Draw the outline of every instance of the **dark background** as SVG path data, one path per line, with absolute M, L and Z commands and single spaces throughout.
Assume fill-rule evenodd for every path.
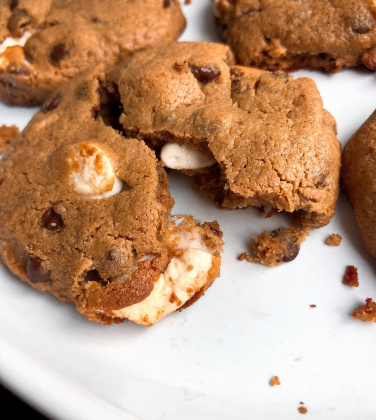
M 48 420 L 46 417 L 39 413 L 22 401 L 12 393 L 0 384 L 0 399 L 1 415 L 2 419 L 7 420 L 18 420 L 22 419 L 29 420 Z

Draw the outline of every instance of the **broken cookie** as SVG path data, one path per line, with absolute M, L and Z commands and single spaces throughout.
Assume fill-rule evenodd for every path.
M 216 222 L 200 224 L 190 216 L 170 216 L 173 200 L 169 193 L 167 176 L 151 149 L 138 139 L 126 139 L 100 116 L 112 113 L 101 101 L 105 76 L 92 70 L 54 94 L 34 117 L 19 137 L 12 142 L 0 163 L 0 254 L 11 271 L 36 289 L 50 292 L 64 302 L 74 302 L 78 311 L 91 320 L 105 324 L 118 323 L 128 319 L 140 324 L 151 326 L 169 313 L 185 308 L 196 301 L 219 275 L 222 247 L 221 230 Z
M 273 73 L 233 65 L 233 57 L 228 47 L 220 44 L 198 43 L 173 43 L 167 46 L 137 53 L 117 67 L 107 78 L 107 83 L 117 94 L 117 99 L 120 103 L 119 120 L 127 136 L 142 139 L 158 153 L 164 166 L 193 175 L 199 188 L 219 206 L 228 209 L 243 208 L 250 206 L 269 208 L 277 212 L 295 212 L 304 227 L 315 228 L 326 225 L 334 214 L 339 188 L 340 149 L 336 134 L 336 124 L 333 118 L 323 107 L 322 100 L 314 82 L 306 77 L 296 79 L 282 72 Z
M 168 43 L 176 39 L 185 28 L 185 20 L 178 0 L 145 0 L 141 2 L 132 0 L 16 0 L 0 0 L 0 99 L 8 104 L 15 105 L 34 105 L 41 104 L 49 94 L 65 81 L 73 77 L 84 69 L 100 63 L 104 66 L 112 66 L 137 50 Z
M 363 65 L 372 70 L 376 70 L 376 6 L 373 1 L 365 0 L 306 0 L 302 1 L 290 0 L 214 0 L 214 11 L 218 24 L 222 30 L 222 36 L 232 49 L 239 64 L 271 70 L 287 70 L 303 68 L 319 69 L 334 73 L 345 67 L 353 67 Z

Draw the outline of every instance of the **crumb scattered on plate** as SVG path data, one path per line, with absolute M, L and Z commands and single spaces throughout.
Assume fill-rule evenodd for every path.
M 185 0 L 184 4 L 187 5 L 188 5 L 192 4 L 192 0 Z
M 254 263 L 261 263 L 270 266 L 278 266 L 285 262 L 293 261 L 299 253 L 301 244 L 309 234 L 307 230 L 299 230 L 292 227 L 276 229 L 270 232 L 264 231 L 258 236 L 253 237 L 254 242 L 252 250 L 253 256 L 243 252 L 238 258 L 241 261 L 245 259 L 249 262 Z
M 298 410 L 300 414 L 305 414 L 309 411 L 308 410 L 306 407 L 302 406 L 303 407 L 299 407 Z
M 326 239 L 325 243 L 330 246 L 338 246 L 340 245 L 342 240 L 342 236 L 338 234 L 332 234 Z
M 0 154 L 4 153 L 13 139 L 18 136 L 19 132 L 20 132 L 17 126 L 13 125 L 11 126 L 3 125 L 1 126 L 0 127 Z
M 373 302 L 372 298 L 367 298 L 366 300 L 366 304 L 362 306 L 358 309 L 352 314 L 352 318 L 360 319 L 361 320 L 367 322 L 376 322 L 376 303 L 374 302 Z
M 351 265 L 347 266 L 343 281 L 344 284 L 354 287 L 358 287 L 359 285 L 358 272 L 356 267 Z
M 316 305 L 315 304 L 311 304 L 310 307 L 312 308 L 316 308 Z
M 281 385 L 280 381 L 278 376 L 274 376 L 270 381 L 270 385 L 271 387 Z

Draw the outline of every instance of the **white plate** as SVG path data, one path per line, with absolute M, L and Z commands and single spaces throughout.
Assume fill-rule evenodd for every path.
M 301 400 L 308 409 L 308 419 L 375 419 L 376 407 L 374 376 L 376 369 L 376 326 L 351 319 L 350 314 L 369 297 L 376 298 L 375 261 L 365 252 L 351 209 L 343 195 L 340 199 L 336 215 L 328 227 L 311 232 L 296 260 L 275 269 L 237 261 L 237 256 L 248 247 L 251 236 L 263 230 L 287 225 L 287 218 L 279 215 L 265 220 L 257 210 L 227 211 L 218 209 L 194 189 L 191 180 L 178 174 L 171 174 L 171 191 L 176 201 L 175 212 L 192 214 L 203 221 L 217 219 L 222 227 L 226 243 L 221 276 L 202 299 L 189 309 L 169 316 L 150 329 L 129 323 L 107 327 L 89 322 L 75 311 L 72 305 L 61 304 L 52 296 L 35 291 L 12 276 L 4 267 L 0 267 L 0 379 L 17 393 L 54 419 L 95 420 L 140 419 L 156 420 L 217 419 L 268 419 L 289 420 L 302 417 L 297 411 Z M 301 71 L 295 75 L 314 77 L 322 94 L 325 106 L 337 119 L 340 139 L 343 144 L 376 107 L 376 81 L 374 73 L 361 70 L 348 70 L 335 75 Z M 182 40 L 218 40 L 210 7 L 210 0 L 193 0 L 193 4 L 183 7 L 189 22 Z M 34 111 L 0 105 L 0 123 L 16 123 L 22 128 Z M 348 263 L 359 268 L 360 287 L 356 289 L 343 285 L 342 278 Z M 343 241 L 339 248 L 326 246 L 323 242 L 330 233 L 341 233 Z M 279 376 L 282 385 L 271 388 L 268 381 L 275 375 Z

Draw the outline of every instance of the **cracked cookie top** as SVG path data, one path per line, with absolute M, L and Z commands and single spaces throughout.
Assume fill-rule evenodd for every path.
M 249 205 L 271 207 L 277 211 L 298 212 L 303 223 L 308 227 L 319 227 L 327 224 L 333 215 L 337 198 L 340 160 L 339 142 L 336 137 L 336 125 L 332 116 L 324 109 L 320 95 L 314 82 L 306 77 L 296 79 L 281 72 L 271 73 L 261 70 L 233 65 L 233 58 L 227 46 L 207 43 L 173 43 L 168 46 L 137 53 L 116 68 L 107 78 L 109 83 L 116 86 L 120 106 L 119 120 L 126 134 L 143 139 L 158 152 L 165 166 L 195 175 L 200 188 L 208 194 L 220 205 L 227 208 L 245 207 Z
M 101 63 L 111 67 L 134 51 L 170 42 L 176 39 L 185 28 L 185 20 L 178 0 L 143 0 L 142 2 L 130 0 L 16 0 L 0 0 L 0 98 L 10 104 L 32 105 L 39 104 L 64 81 L 71 78 L 85 68 Z
M 353 67 L 363 64 L 373 71 L 376 67 L 376 6 L 374 0 L 306 0 L 302 1 L 292 0 L 214 0 L 214 11 L 224 39 L 233 49 L 238 63 L 271 70 L 284 70 L 302 68 L 323 69 L 329 72 L 337 72 L 343 67 Z

